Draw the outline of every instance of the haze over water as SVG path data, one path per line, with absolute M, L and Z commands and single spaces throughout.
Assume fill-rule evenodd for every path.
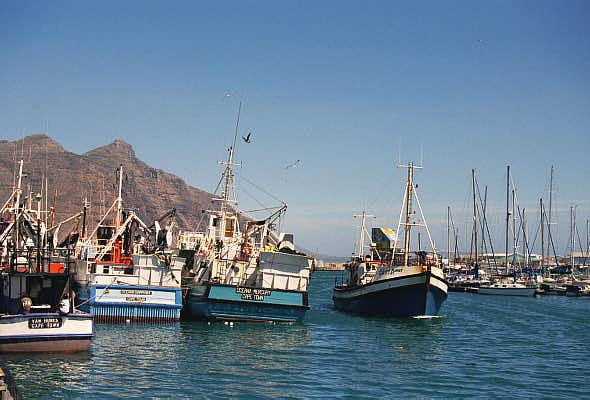
M 276 398 L 280 397 L 313 398 L 454 397 L 557 398 L 588 398 L 587 384 L 589 349 L 585 332 L 590 321 L 590 298 L 543 297 L 517 298 L 451 293 L 442 308 L 440 319 L 373 319 L 353 316 L 338 312 L 332 306 L 331 293 L 334 281 L 340 272 L 315 272 L 311 281 L 309 310 L 303 324 L 259 324 L 237 323 L 233 326 L 188 321 L 169 325 L 98 325 L 90 352 L 72 355 L 4 355 L 3 360 L 15 377 L 25 399 L 82 398 L 86 399 L 131 398 Z

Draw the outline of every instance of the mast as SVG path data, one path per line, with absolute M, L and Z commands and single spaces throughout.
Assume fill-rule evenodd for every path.
M 515 197 L 515 191 L 516 190 L 512 189 L 512 217 L 513 215 L 512 222 L 513 244 L 513 255 L 512 260 L 513 258 L 512 265 L 513 271 L 515 271 L 515 267 L 517 260 L 517 241 L 516 220 L 516 213 L 515 206 L 516 202 Z
M 413 182 L 413 164 L 411 161 L 408 166 L 408 174 L 406 186 L 406 218 L 404 240 L 404 266 L 408 266 L 410 242 L 411 218 L 412 209 L 411 200 L 412 202 Z
M 509 187 L 510 167 L 508 164 L 507 169 L 507 174 L 506 197 L 506 215 L 505 238 L 505 263 L 506 273 L 508 273 L 508 250 L 509 228 L 509 194 L 510 192 Z
M 221 201 L 221 231 L 222 237 L 225 235 L 227 210 L 229 209 L 228 204 L 230 200 L 229 197 L 229 192 L 232 191 L 234 195 L 234 205 L 237 206 L 237 199 L 235 193 L 235 183 L 232 166 L 236 165 L 239 166 L 239 164 L 234 164 L 233 162 L 234 152 L 236 147 L 242 104 L 240 100 L 236 122 L 233 144 L 228 151 L 228 159 L 224 173 L 225 178 Z
M 15 201 L 14 208 L 14 213 L 15 239 L 14 237 L 15 245 L 15 251 L 16 257 L 18 257 L 19 245 L 19 229 L 18 212 L 20 205 L 20 198 L 22 190 L 21 186 L 22 184 L 22 180 L 23 160 L 21 159 L 19 163 L 19 171 L 17 184 Z
M 571 271 L 573 275 L 574 271 L 574 261 L 575 239 L 575 211 L 573 206 L 571 206 L 570 209 L 570 224 L 571 236 L 571 240 L 570 245 L 571 243 L 570 259 Z
M 353 216 L 354 218 L 361 217 L 361 225 L 359 243 L 359 248 L 358 255 L 361 260 L 364 256 L 364 245 L 366 226 L 366 217 L 370 217 L 375 218 L 375 216 L 366 214 L 366 210 L 362 210 L 362 214 L 360 215 L 355 215 Z
M 123 166 L 124 165 L 120 164 L 119 171 L 119 185 L 118 189 L 117 206 L 115 221 L 116 230 L 118 229 L 121 223 L 122 211 L 122 190 Z
M 545 230 L 543 214 L 543 198 L 539 198 L 539 211 L 541 214 L 541 273 L 542 275 L 545 269 Z
M 549 206 L 547 220 L 548 229 L 548 233 L 549 237 L 551 235 L 552 213 L 552 206 L 553 188 L 554 166 L 553 168 L 553 164 L 550 169 L 550 175 L 549 196 Z M 550 251 L 550 242 L 548 242 L 547 245 L 547 254 L 549 257 Z
M 473 232 L 474 238 L 475 260 L 474 266 L 475 274 L 475 278 L 477 279 L 479 274 L 478 271 L 478 241 L 477 243 L 478 235 L 477 219 L 476 196 L 475 173 L 475 169 L 472 169 L 472 179 L 473 201 Z
M 450 216 L 450 206 L 448 206 L 447 209 L 447 255 L 449 262 L 449 269 L 451 264 L 450 261 Z

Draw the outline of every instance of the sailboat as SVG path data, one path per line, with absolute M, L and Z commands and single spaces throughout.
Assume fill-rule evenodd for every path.
M 218 210 L 207 210 L 205 214 L 208 222 L 206 230 L 197 234 L 202 240 L 194 258 L 193 265 L 185 275 L 184 282 L 189 288 L 185 301 L 185 309 L 191 318 L 213 321 L 254 321 L 293 322 L 302 321 L 306 312 L 309 308 L 307 291 L 314 259 L 296 250 L 292 233 L 275 233 L 274 226 L 287 209 L 287 204 L 283 203 L 264 219 L 253 219 L 238 210 L 233 167 L 237 165 L 234 161 L 239 120 L 239 110 L 233 144 L 228 150 L 228 156 L 222 176 L 218 187 L 223 188 L 218 199 L 220 206 Z
M 335 307 L 339 310 L 356 314 L 384 317 L 407 317 L 430 316 L 437 314 L 447 295 L 448 285 L 422 212 L 413 178 L 414 168 L 419 168 L 410 163 L 406 166 L 408 173 L 402 210 L 405 208 L 405 222 L 402 224 L 402 211 L 400 215 L 397 232 L 403 224 L 405 230 L 403 252 L 397 252 L 397 238 L 392 253 L 380 259 L 377 252 L 367 256 L 363 255 L 363 245 L 365 218 L 364 211 L 361 232 L 361 238 L 359 246 L 359 255 L 346 265 L 347 278 L 333 288 L 333 300 Z M 426 229 L 432 249 L 431 257 L 424 251 L 417 251 L 414 259 L 410 259 L 410 240 L 411 226 L 423 225 Z M 412 201 L 415 196 L 424 224 L 412 223 Z
M 534 296 L 537 290 L 536 286 L 530 286 L 516 282 L 515 278 L 512 282 L 497 281 L 486 285 L 480 285 L 477 293 L 485 295 L 523 296 L 528 297 Z M 507 191 L 506 214 L 505 254 L 506 270 L 508 273 L 508 240 L 509 224 L 510 184 L 510 166 L 507 166 Z M 516 245 L 515 245 L 513 254 L 516 254 Z M 513 209 L 514 207 L 514 196 L 513 198 Z M 516 270 L 512 272 L 516 275 Z

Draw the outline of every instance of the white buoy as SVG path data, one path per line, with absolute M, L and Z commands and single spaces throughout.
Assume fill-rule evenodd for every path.
M 229 322 L 229 326 L 232 327 L 234 326 L 234 323 L 233 322 Z
M 130 319 L 126 319 L 126 323 L 129 324 L 130 324 L 131 320 L 130 322 Z

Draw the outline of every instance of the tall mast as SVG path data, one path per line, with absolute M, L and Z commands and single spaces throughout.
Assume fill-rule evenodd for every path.
M 22 190 L 22 180 L 23 160 L 21 159 L 19 163 L 19 171 L 17 185 L 16 190 L 16 194 L 14 208 L 15 240 L 14 238 L 15 244 L 15 252 L 18 258 L 19 244 L 19 224 L 18 217 L 19 213 L 18 212 L 20 205 L 20 198 Z
M 506 274 L 508 271 L 508 251 L 509 229 L 509 194 L 510 192 L 509 187 L 510 167 L 508 164 L 507 169 L 507 174 L 506 197 L 506 215 L 505 238 L 505 262 Z
M 477 242 L 478 236 L 477 218 L 476 197 L 475 172 L 475 169 L 472 169 L 472 180 L 473 202 L 473 231 L 474 239 L 475 261 L 474 266 L 476 279 L 478 276 L 478 240 Z
M 406 218 L 404 240 L 404 266 L 408 266 L 409 253 L 410 243 L 411 219 L 412 210 L 412 206 L 413 178 L 413 164 L 411 161 L 408 166 L 408 174 L 406 188 Z
M 539 211 L 541 214 L 541 272 L 542 274 L 545 268 L 545 230 L 543 214 L 543 198 L 539 198 Z
M 549 196 L 549 206 L 547 219 L 548 231 L 548 235 L 551 236 L 552 213 L 552 208 L 553 186 L 554 168 L 552 164 L 550 171 L 550 175 Z M 549 257 L 550 251 L 550 241 L 548 241 L 547 246 L 547 254 Z
M 449 261 L 449 269 L 451 264 L 450 261 L 451 257 L 450 256 L 450 206 L 448 206 L 447 219 L 447 257 Z
M 575 210 L 573 206 L 571 206 L 570 209 L 570 219 L 571 241 L 570 262 L 570 263 L 572 270 L 572 275 L 574 271 L 574 261 L 575 239 Z
M 237 200 L 235 190 L 235 182 L 233 172 L 233 166 L 238 164 L 233 163 L 234 152 L 236 147 L 241 109 L 242 104 L 240 101 L 239 105 L 233 143 L 228 152 L 228 159 L 226 163 L 226 167 L 223 175 L 225 179 L 221 199 L 221 208 L 220 212 L 221 216 L 221 222 L 220 226 L 222 238 L 225 234 L 226 224 L 226 215 L 229 208 L 228 204 L 230 201 L 229 197 L 230 195 L 230 190 L 233 193 L 234 197 L 233 201 L 235 206 L 237 206 Z
M 515 196 L 515 191 L 516 190 L 512 189 L 512 217 L 513 215 L 512 222 L 513 244 L 513 258 L 512 267 L 514 271 L 517 260 L 516 258 L 517 256 L 517 241 L 516 220 L 516 212 L 515 207 L 516 203 Z

